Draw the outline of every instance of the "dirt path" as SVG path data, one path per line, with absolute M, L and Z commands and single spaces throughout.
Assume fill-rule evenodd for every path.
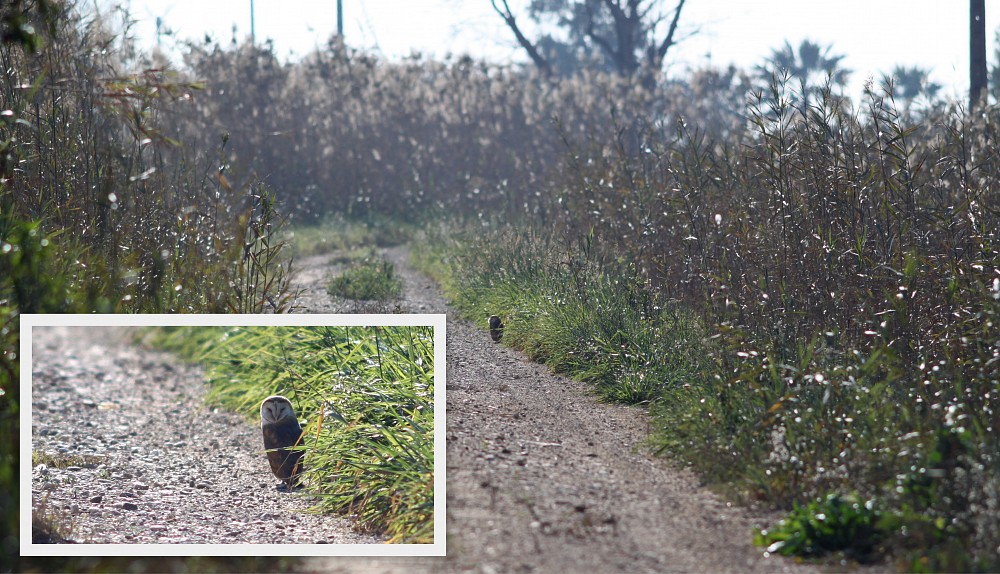
M 34 512 L 57 513 L 71 530 L 68 539 L 82 543 L 125 544 L 146 543 L 232 544 L 344 543 L 380 544 L 381 538 L 352 532 L 350 520 L 304 513 L 311 503 L 304 496 L 279 490 L 266 462 L 259 429 L 234 413 L 206 407 L 203 400 L 207 388 L 198 370 L 179 363 L 174 357 L 130 345 L 124 328 L 45 327 L 34 330 L 32 341 L 32 449 L 48 458 L 33 467 L 31 489 Z
M 697 477 L 643 453 L 641 445 L 648 432 L 647 415 L 638 409 L 599 403 L 583 384 L 549 374 L 544 366 L 528 362 L 522 354 L 492 342 L 485 329 L 456 319 L 431 282 L 408 267 L 405 249 L 396 248 L 386 251 L 405 280 L 406 293 L 400 309 L 404 312 L 448 312 L 447 459 L 447 558 L 317 559 L 306 564 L 314 572 L 480 572 L 484 573 L 573 572 L 813 572 L 811 568 L 777 557 L 766 557 L 749 543 L 754 520 L 768 522 L 775 517 L 753 516 L 747 509 L 732 507 L 698 485 Z M 322 267 L 322 258 L 307 263 Z

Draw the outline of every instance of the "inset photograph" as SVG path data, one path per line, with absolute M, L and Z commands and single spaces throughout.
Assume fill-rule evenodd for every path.
M 21 509 L 22 555 L 444 555 L 444 454 L 443 443 L 444 415 L 444 315 L 136 316 L 26 315 L 22 317 L 22 451 L 21 482 Z

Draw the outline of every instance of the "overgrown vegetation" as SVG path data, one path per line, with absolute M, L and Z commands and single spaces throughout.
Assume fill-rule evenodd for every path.
M 441 62 L 415 57 L 396 63 L 346 47 L 335 40 L 296 63 L 282 63 L 268 44 L 220 46 L 216 43 L 191 45 L 185 61 L 193 77 L 214 79 L 197 95 L 196 110 L 184 132 L 211 145 L 222 131 L 233 134 L 225 159 L 234 166 L 256 166 L 267 184 L 281 190 L 287 211 L 301 224 L 317 222 L 332 213 L 343 213 L 351 219 L 390 216 L 410 222 L 441 213 L 511 220 L 546 216 L 550 198 L 538 191 L 562 167 L 566 140 L 582 146 L 590 138 L 611 138 L 617 126 L 631 126 L 641 109 L 663 116 L 707 117 L 722 131 L 740 125 L 738 114 L 711 114 L 711 110 L 730 109 L 741 99 L 747 78 L 736 70 L 695 72 L 687 81 L 667 84 L 660 93 L 645 92 L 636 81 L 590 71 L 552 83 L 534 71 L 459 58 Z
M 703 340 L 706 333 L 698 318 L 672 301 L 653 291 L 632 267 L 596 264 L 591 248 L 578 252 L 543 234 L 528 230 L 507 230 L 484 237 L 476 232 L 437 240 L 437 249 L 420 251 L 417 262 L 425 269 L 447 261 L 450 268 L 436 270 L 448 274 L 455 306 L 468 317 L 485 326 L 488 316 L 498 313 L 505 324 L 504 341 L 525 351 L 532 359 L 549 364 L 553 370 L 592 383 L 605 398 L 632 404 L 648 402 L 661 396 L 663 385 L 681 385 L 705 372 Z
M 170 118 L 185 112 L 202 86 L 164 68 L 155 68 L 133 49 L 126 36 L 111 29 L 118 24 L 109 17 L 81 16 L 72 5 L 59 5 L 56 35 L 36 54 L 27 54 L 17 46 L 5 45 L 0 55 L 5 71 L 0 104 L 4 111 L 1 130 L 5 156 L 0 227 L 5 248 L 0 266 L 4 280 L 0 288 L 9 305 L 24 312 L 100 311 L 105 312 L 253 312 L 284 303 L 288 275 L 277 255 L 281 243 L 272 238 L 281 224 L 269 190 L 231 172 L 224 159 L 227 140 L 217 138 L 201 147 L 172 128 Z
M 891 548 L 901 564 L 914 569 L 988 569 L 998 564 L 998 391 L 1000 272 L 996 248 L 1000 227 L 997 206 L 996 109 L 974 118 L 953 107 L 912 125 L 903 124 L 890 92 L 872 89 L 860 110 L 827 90 L 791 99 L 780 77 L 748 99 L 746 130 L 726 136 L 701 130 L 686 122 L 656 123 L 585 149 L 571 148 L 570 175 L 574 177 L 549 211 L 557 230 L 541 243 L 523 229 L 464 240 L 465 250 L 445 250 L 453 265 L 451 282 L 459 305 L 475 317 L 505 314 L 505 340 L 562 370 L 568 356 L 587 359 L 577 374 L 633 358 L 647 377 L 645 399 L 653 399 L 658 449 L 690 463 L 711 480 L 728 485 L 741 496 L 797 508 L 793 522 L 830 496 L 858 496 L 862 506 L 878 505 L 884 517 L 867 532 L 876 557 Z M 697 314 L 711 336 L 706 340 L 658 347 L 657 328 L 670 323 L 648 309 L 671 309 L 668 299 Z M 634 377 L 624 368 L 599 385 L 603 394 L 633 400 Z M 613 286 L 625 315 L 590 292 L 604 282 Z M 679 367 L 680 376 L 670 376 L 646 363 L 649 356 Z M 589 308 L 608 325 L 580 320 Z M 528 333 L 561 350 L 544 350 Z M 536 289 L 544 305 L 528 303 Z M 585 275 L 583 260 L 600 270 Z M 594 350 L 595 338 L 613 343 Z M 808 540 L 800 548 L 825 548 Z M 705 331 L 693 328 L 681 340 Z M 557 324 L 565 333 L 540 326 Z
M 387 533 L 391 542 L 433 543 L 434 505 L 434 382 L 433 327 L 193 327 L 162 329 L 150 339 L 156 344 L 204 364 L 212 387 L 208 400 L 244 414 L 259 423 L 259 403 L 270 394 L 281 394 L 292 400 L 305 432 L 304 482 L 309 493 L 321 498 L 314 510 L 358 515 L 357 527 Z

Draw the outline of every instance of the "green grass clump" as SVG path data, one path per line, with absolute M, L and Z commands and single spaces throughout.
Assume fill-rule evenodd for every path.
M 208 399 L 257 420 L 260 401 L 271 394 L 281 394 L 291 399 L 305 430 L 305 483 L 309 493 L 320 497 L 314 510 L 358 516 L 358 528 L 387 533 L 391 542 L 424 543 L 433 542 L 434 476 L 434 390 L 433 329 L 429 327 L 194 327 L 161 329 L 147 336 L 152 343 L 204 364 L 212 387 Z
M 332 295 L 349 299 L 358 300 L 383 301 L 401 297 L 403 286 L 402 279 L 396 276 L 394 264 L 382 257 L 372 254 L 362 260 L 350 266 L 342 273 L 333 279 L 328 286 L 328 292 Z
M 873 501 L 861 501 L 855 496 L 843 496 L 832 494 L 821 500 L 812 501 L 805 505 L 796 505 L 788 517 L 771 529 L 755 531 L 754 544 L 767 547 L 767 551 L 787 556 L 799 555 L 814 556 L 832 552 L 842 552 L 850 558 L 864 560 L 870 556 L 880 535 L 878 527 L 879 513 Z
M 71 466 L 88 467 L 94 467 L 106 461 L 107 456 L 101 455 L 75 454 L 48 453 L 36 451 L 31 451 L 32 467 L 42 464 L 55 468 L 66 468 Z
M 411 222 L 405 222 L 395 218 L 373 214 L 363 218 L 349 217 L 341 213 L 334 213 L 326 216 L 320 223 L 310 224 L 297 224 L 289 227 L 283 238 L 290 244 L 292 255 L 298 258 L 341 252 L 349 252 L 367 248 L 396 246 L 405 243 L 416 234 L 416 226 Z
M 349 219 L 340 214 L 334 214 L 327 217 L 322 223 L 291 226 L 286 232 L 285 239 L 289 244 L 293 255 L 299 258 L 372 247 L 378 244 L 377 237 L 371 226 L 360 220 Z
M 436 247 L 423 247 L 415 259 L 424 269 L 434 269 L 437 276 L 447 275 L 446 284 L 454 305 L 467 317 L 485 326 L 487 316 L 498 314 L 506 323 L 503 342 L 525 351 L 533 359 L 548 365 L 553 370 L 592 384 L 604 398 L 628 404 L 645 403 L 659 398 L 666 388 L 680 387 L 704 370 L 703 328 L 693 314 L 679 309 L 675 303 L 656 296 L 628 265 L 607 270 L 584 258 L 573 257 L 553 238 L 511 231 L 481 239 L 464 233 L 458 240 L 437 239 Z

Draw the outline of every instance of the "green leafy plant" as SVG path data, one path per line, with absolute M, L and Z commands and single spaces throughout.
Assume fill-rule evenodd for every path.
M 765 530 L 755 530 L 754 545 L 766 547 L 768 552 L 786 555 L 816 556 L 831 552 L 843 552 L 849 557 L 860 560 L 868 559 L 884 534 L 878 529 L 879 513 L 873 500 L 862 501 L 855 495 L 830 494 L 826 498 L 812 501 L 804 505 L 795 505 L 790 514 L 773 527 Z

